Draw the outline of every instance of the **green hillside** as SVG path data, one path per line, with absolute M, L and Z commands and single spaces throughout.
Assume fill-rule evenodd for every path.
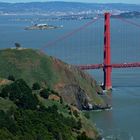
M 74 107 L 64 103 L 63 100 L 53 100 L 48 97 L 55 96 L 53 97 L 61 98 L 56 92 L 49 88 L 40 88 L 32 90 L 22 78 L 7 84 L 1 85 L 0 96 L 0 140 L 84 140 L 91 140 L 100 138 L 100 137 L 97 131 L 89 122 L 83 115 L 83 113 L 78 110 Z
M 67 64 L 59 60 L 52 57 L 46 55 L 38 51 L 30 49 L 7 49 L 3 50 L 0 50 L 0 77 L 6 79 L 7 79 L 9 75 L 14 75 L 15 79 L 19 79 L 21 78 L 25 80 L 28 84 L 30 87 L 34 84 L 33 83 L 37 82 L 43 87 L 48 87 L 54 90 L 60 94 L 66 103 L 76 106 L 81 110 L 84 105 L 87 107 L 88 104 L 97 105 L 104 107 L 106 106 L 106 104 L 100 93 L 102 93 L 102 89 L 97 85 L 96 81 L 87 74 L 86 74 L 80 70 L 73 66 Z

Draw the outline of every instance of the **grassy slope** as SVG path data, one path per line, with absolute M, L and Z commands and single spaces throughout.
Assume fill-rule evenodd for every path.
M 34 82 L 38 82 L 45 86 L 50 86 L 51 88 L 55 88 L 58 92 L 60 88 L 60 87 L 69 84 L 79 85 L 85 92 L 89 97 L 91 102 L 97 104 L 104 104 L 104 102 L 102 98 L 97 94 L 97 92 L 101 92 L 101 90 L 94 80 L 87 74 L 87 75 L 82 72 L 79 70 L 56 59 L 40 53 L 40 52 L 34 50 L 28 49 L 21 50 L 11 49 L 8 49 L 4 50 L 0 50 L 0 75 L 2 78 L 6 78 L 10 75 L 14 75 L 17 79 L 22 78 L 31 86 Z
M 57 80 L 57 76 L 52 68 L 51 59 L 50 57 L 43 55 L 41 55 L 35 51 L 27 49 L 23 50 L 14 50 L 8 49 L 6 50 L 1 50 L 0 53 L 0 65 L 1 69 L 0 70 L 0 74 L 2 78 L 7 78 L 9 74 L 10 76 L 11 74 L 13 75 L 17 78 L 24 78 L 30 85 L 35 82 L 33 81 L 44 82 L 44 83 L 46 82 L 50 84 L 50 85 L 54 84 Z
M 10 109 L 12 106 L 12 108 L 16 108 L 16 105 L 11 101 L 7 99 L 0 98 L 0 110 L 6 111 Z

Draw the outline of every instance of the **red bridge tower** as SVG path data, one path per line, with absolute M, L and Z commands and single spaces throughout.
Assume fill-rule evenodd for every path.
M 108 90 L 112 88 L 111 74 L 112 70 L 111 61 L 111 55 L 110 40 L 110 13 L 105 13 L 105 17 L 104 21 L 105 19 L 104 28 L 104 65 L 103 69 L 104 73 L 104 89 Z

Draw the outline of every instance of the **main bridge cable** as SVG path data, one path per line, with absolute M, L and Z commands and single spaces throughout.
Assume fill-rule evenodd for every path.
M 116 18 L 123 22 L 133 25 L 140 28 L 140 24 L 134 22 L 129 20 L 126 20 L 126 19 L 119 16 L 116 16 Z
M 96 22 L 100 19 L 103 18 L 98 16 L 97 17 L 97 18 L 85 24 L 78 28 L 73 30 L 73 31 L 66 33 L 62 36 L 58 38 L 55 40 L 51 41 L 45 46 L 40 49 L 41 52 L 43 52 L 45 48 L 49 47 L 57 43 L 58 42 L 62 41 L 68 38 L 77 33 L 91 25 Z

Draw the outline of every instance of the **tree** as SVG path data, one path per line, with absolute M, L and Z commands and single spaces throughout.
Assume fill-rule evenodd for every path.
M 18 107 L 24 109 L 28 109 L 35 110 L 36 109 L 38 104 L 39 104 L 39 102 L 36 96 L 32 94 L 27 94 L 29 95 L 25 94 L 20 98 L 22 99 L 18 99 L 20 100 L 16 103 Z
M 8 78 L 8 80 L 15 81 L 15 77 L 13 75 L 9 75 Z
M 36 109 L 38 104 L 39 104 L 39 102 L 37 98 L 33 93 L 32 95 L 32 90 L 30 88 L 23 79 L 18 79 L 20 80 L 17 80 L 11 84 L 10 85 L 6 85 L 2 90 L 0 94 L 0 97 L 6 98 L 9 97 L 9 99 L 15 103 L 19 108 L 28 109 L 32 109 L 32 110 Z
M 51 94 L 48 89 L 44 89 L 40 91 L 40 96 L 46 99 L 48 99 L 49 95 Z
M 3 88 L 2 89 L 0 95 L 0 97 L 7 98 L 10 91 L 10 87 L 11 86 L 7 85 Z
M 16 50 L 17 49 L 18 49 L 22 46 L 18 43 L 15 43 Z
M 41 86 L 40 88 L 39 82 L 38 84 L 37 82 L 33 84 L 32 89 L 35 90 L 40 90 Z

